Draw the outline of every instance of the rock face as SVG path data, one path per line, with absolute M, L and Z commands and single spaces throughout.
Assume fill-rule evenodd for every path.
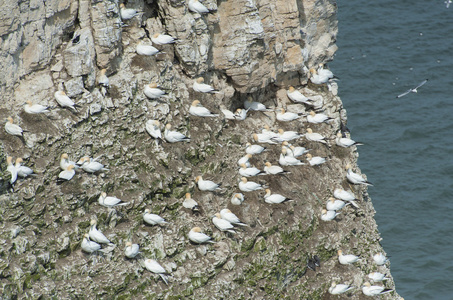
M 26 298 L 69 298 L 230 299 L 275 299 L 280 296 L 295 299 L 338 299 L 327 292 L 332 281 L 351 284 L 358 288 L 348 293 L 350 299 L 366 299 L 360 289 L 370 272 L 378 270 L 390 277 L 384 286 L 395 288 L 387 265 L 377 267 L 371 256 L 383 251 L 374 217 L 374 211 L 365 187 L 353 186 L 360 208 L 346 207 L 335 220 L 326 223 L 320 219 L 322 209 L 336 187 L 349 188 L 344 167 L 348 164 L 356 166 L 356 149 L 335 146 L 335 134 L 346 121 L 346 113 L 336 93 L 336 84 L 313 85 L 308 79 L 308 69 L 331 60 L 336 48 L 336 6 L 334 1 L 293 0 L 261 1 L 202 1 L 211 12 L 203 15 L 188 11 L 188 3 L 176 0 L 152 1 L 128 1 L 126 6 L 139 12 L 133 19 L 121 21 L 119 3 L 111 0 L 51 1 L 6 1 L 0 17 L 1 87 L 0 118 L 12 117 L 26 131 L 23 139 L 0 131 L 0 282 L 3 299 Z M 294 201 L 273 205 L 263 202 L 264 191 L 248 192 L 241 206 L 232 205 L 230 199 L 238 189 L 239 178 L 237 160 L 245 154 L 245 143 L 253 140 L 251 134 L 260 132 L 264 125 L 305 133 L 308 126 L 328 138 L 328 145 L 300 139 L 294 143 L 306 146 L 313 155 L 327 157 L 327 163 L 314 168 L 308 165 L 284 167 L 292 173 L 282 176 L 259 176 L 249 180 L 266 183 L 273 192 L 283 194 Z M 190 104 L 196 99 L 216 114 L 221 105 L 233 111 L 244 106 L 244 100 L 258 101 L 269 107 L 284 107 L 293 112 L 306 112 L 304 105 L 291 103 L 285 92 L 291 85 L 299 88 L 333 119 L 329 124 L 308 124 L 305 118 L 285 123 L 276 120 L 274 112 L 249 112 L 245 121 L 226 121 L 223 117 L 203 118 L 189 115 Z M 58 184 L 59 160 L 63 152 L 75 161 L 86 155 L 98 158 L 110 170 L 91 174 L 78 170 L 72 180 Z M 190 137 L 190 142 L 172 144 L 153 140 L 144 129 L 149 119 L 157 120 Z M 97 219 L 97 226 L 115 246 L 103 246 L 105 253 L 87 254 L 80 249 L 83 236 L 89 231 L 91 219 Z M 212 225 L 211 216 L 228 207 L 248 226 L 237 230 L 236 234 L 221 232 Z M 33 178 L 18 179 L 13 192 L 9 186 L 10 173 L 6 169 L 6 156 L 21 157 L 36 174 Z M 152 56 L 141 56 L 136 53 L 137 43 L 150 44 L 153 33 L 166 33 L 178 39 L 174 45 L 153 45 L 162 52 Z M 252 157 L 251 163 L 262 170 L 267 160 L 277 165 L 281 145 L 268 145 L 269 150 Z M 187 234 L 197 225 L 217 243 L 196 245 L 189 242 Z M 59 106 L 54 97 L 55 91 L 63 89 L 78 105 L 78 114 Z M 144 267 L 144 259 L 156 259 L 168 273 L 168 285 Z M 114 210 L 104 207 L 97 202 L 102 191 L 130 203 Z M 195 176 L 223 183 L 221 192 L 202 192 L 195 186 Z M 168 95 L 158 100 L 147 98 L 142 89 L 151 82 L 158 82 Z M 200 76 L 221 92 L 214 94 L 203 94 L 192 90 L 193 81 Z M 146 208 L 165 218 L 168 223 L 160 227 L 144 224 L 142 216 Z M 27 100 L 50 107 L 51 113 L 31 115 L 24 112 L 23 104 Z M 361 255 L 361 260 L 353 265 L 339 265 L 337 255 L 339 249 L 348 254 Z M 201 212 L 192 212 L 181 205 L 187 191 L 199 203 Z M 128 241 L 139 244 L 141 253 L 134 259 L 125 259 L 124 250 Z M 98 85 L 97 80 L 102 68 L 111 81 L 108 89 Z M 315 255 L 322 260 L 315 272 L 307 268 L 307 260 Z M 385 294 L 384 299 L 398 299 L 398 294 Z

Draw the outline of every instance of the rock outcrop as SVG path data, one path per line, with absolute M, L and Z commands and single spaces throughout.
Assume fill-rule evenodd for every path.
M 308 69 L 331 60 L 336 50 L 335 40 L 337 25 L 335 1 L 321 0 L 202 1 L 212 12 L 205 14 L 191 13 L 185 0 L 129 1 L 125 5 L 138 11 L 133 19 L 121 21 L 118 0 L 46 1 L 11 1 L 3 3 L 0 19 L 0 61 L 1 119 L 11 116 L 25 130 L 24 139 L 0 131 L 0 287 L 2 299 L 37 298 L 211 299 L 337 299 L 328 293 L 331 282 L 352 284 L 357 288 L 347 294 L 350 299 L 366 299 L 360 289 L 370 271 L 379 270 L 391 277 L 387 266 L 377 267 L 372 260 L 372 254 L 383 252 L 371 202 L 364 187 L 353 186 L 360 208 L 346 207 L 334 221 L 325 222 L 320 219 L 322 209 L 336 187 L 349 188 L 344 167 L 348 164 L 356 166 L 356 149 L 335 146 L 335 134 L 346 121 L 346 113 L 336 93 L 337 85 L 314 85 L 309 80 Z M 245 143 L 265 125 L 305 133 L 308 125 L 305 119 L 284 123 L 277 121 L 274 112 L 250 112 L 244 121 L 227 121 L 222 117 L 202 118 L 189 115 L 189 106 L 195 98 L 216 114 L 222 105 L 231 110 L 242 107 L 245 100 L 259 101 L 269 107 L 285 107 L 289 111 L 303 113 L 307 111 L 305 105 L 292 103 L 285 94 L 288 86 L 297 86 L 333 119 L 329 124 L 318 124 L 309 126 L 328 138 L 328 145 L 298 139 L 314 154 L 329 159 L 324 165 L 285 167 L 292 173 L 284 176 L 257 176 L 253 180 L 268 184 L 271 190 L 291 198 L 291 202 L 272 205 L 264 202 L 262 191 L 246 193 L 243 205 L 234 206 L 229 201 L 238 188 L 237 160 L 245 154 Z M 60 156 L 63 152 L 74 160 L 86 155 L 97 158 L 110 170 L 93 174 L 78 170 L 72 180 L 57 185 Z M 153 140 L 144 129 L 148 119 L 158 120 L 189 136 L 191 142 L 172 144 Z M 86 254 L 81 249 L 81 242 L 94 217 L 99 227 L 115 246 L 108 246 L 103 254 Z M 247 226 L 232 234 L 221 232 L 214 227 L 210 217 L 224 208 L 230 208 Z M 10 175 L 6 168 L 6 156 L 21 157 L 36 174 L 33 178 L 18 179 L 13 191 L 8 184 Z M 166 33 L 178 39 L 175 44 L 153 45 L 161 51 L 152 57 L 136 54 L 137 43 L 151 44 L 150 37 L 155 33 Z M 277 164 L 281 145 L 268 145 L 269 150 L 252 158 L 251 163 L 262 170 L 266 161 Z M 193 245 L 186 235 L 196 225 L 215 240 L 215 244 Z M 168 286 L 156 275 L 146 270 L 143 261 L 148 258 L 156 259 L 169 274 Z M 58 106 L 53 93 L 63 89 L 78 105 L 79 114 Z M 130 203 L 122 208 L 110 209 L 97 203 L 102 191 Z M 223 184 L 220 192 L 201 192 L 194 183 L 197 175 Z M 151 82 L 157 82 L 168 93 L 163 99 L 148 99 L 142 89 Z M 221 92 L 214 94 L 197 93 L 192 88 L 194 79 L 200 76 Z M 142 216 L 146 207 L 169 222 L 161 227 L 144 224 Z M 51 113 L 31 115 L 24 112 L 23 105 L 27 100 L 50 107 Z M 361 256 L 361 260 L 353 265 L 339 265 L 337 255 L 338 249 Z M 127 241 L 140 244 L 138 259 L 125 259 L 124 250 Z M 200 204 L 200 213 L 183 208 L 182 202 L 187 191 Z M 96 82 L 102 68 L 111 81 L 108 90 Z M 315 272 L 307 268 L 307 260 L 315 255 L 322 260 Z M 398 299 L 394 291 L 382 298 Z M 384 286 L 394 288 L 393 280 L 389 279 Z

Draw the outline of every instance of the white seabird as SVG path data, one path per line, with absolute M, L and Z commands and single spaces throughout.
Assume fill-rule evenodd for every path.
M 15 166 L 17 173 L 18 176 L 24 178 L 33 174 L 33 170 L 31 168 L 24 166 L 22 166 L 23 159 L 21 158 L 17 158 L 15 164 Z
M 216 114 L 212 114 L 208 109 L 201 105 L 199 100 L 194 100 L 191 105 L 189 111 L 190 114 L 194 116 L 205 117 L 217 117 L 220 115 Z
M 231 199 L 231 203 L 234 205 L 241 205 L 244 200 L 244 195 L 241 193 L 234 193 Z
M 208 93 L 218 93 L 219 91 L 214 89 L 212 86 L 207 84 L 203 83 L 204 81 L 203 77 L 200 77 L 196 79 L 193 84 L 193 90 L 197 92 Z
M 325 210 L 327 209 L 322 209 L 321 214 L 321 220 L 326 221 L 332 221 L 336 216 L 340 214 L 335 211 Z
M 143 216 L 143 220 L 148 224 L 153 225 L 159 225 L 165 224 L 167 223 L 164 218 L 163 218 L 158 215 L 151 213 L 150 209 L 145 209 Z
M 61 156 L 60 161 L 60 168 L 63 170 L 67 170 L 67 167 L 72 164 L 73 168 L 77 169 L 78 167 L 74 161 L 69 160 L 69 157 L 67 153 L 63 153 Z
M 186 193 L 185 196 L 183 203 L 183 207 L 189 209 L 193 211 L 195 211 L 199 210 L 199 207 L 197 202 L 193 199 L 192 198 L 190 193 Z
M 326 162 L 326 158 L 317 156 L 312 156 L 311 154 L 307 153 L 306 156 L 307 160 L 311 166 L 314 166 L 322 164 Z
M 106 75 L 107 70 L 105 69 L 101 69 L 98 78 L 98 84 L 106 88 L 109 88 L 109 79 Z
M 48 107 L 38 104 L 33 104 L 32 101 L 29 100 L 28 99 L 24 105 L 24 111 L 29 114 L 36 114 L 49 112 L 49 110 L 47 110 Z
M 250 167 L 251 165 L 249 161 L 251 157 L 252 159 L 252 154 L 246 154 L 246 155 L 240 158 L 237 163 L 238 163 L 239 166 L 243 166 L 241 165 L 244 164 L 247 166 L 245 167 Z
M 384 281 L 389 279 L 391 278 L 386 277 L 386 275 L 379 272 L 373 272 L 369 274 L 368 273 L 368 277 L 374 282 L 379 282 Z
M 158 99 L 164 96 L 166 92 L 158 88 L 158 84 L 154 82 L 144 86 L 144 93 L 148 98 L 153 99 Z
M 217 228 L 221 231 L 225 231 L 235 234 L 233 233 L 237 233 L 233 230 L 234 228 L 234 227 L 229 221 L 222 219 L 220 214 L 218 213 L 217 213 L 212 217 L 212 221 L 216 228 Z
M 389 261 L 382 253 L 378 253 L 374 255 L 373 256 L 373 260 L 375 261 L 376 265 L 381 266 L 385 264 L 385 263 Z
M 334 282 L 332 282 L 332 283 L 329 289 L 328 288 L 329 293 L 333 295 L 337 295 L 342 294 L 354 288 L 353 286 L 344 284 L 337 284 Z
M 260 134 L 253 133 L 252 136 L 254 141 L 260 143 L 277 144 L 277 142 L 273 141 L 269 135 L 267 134 L 258 133 Z
M 166 275 L 166 270 L 156 261 L 152 259 L 147 259 L 144 261 L 145 267 L 146 269 L 151 272 L 159 275 L 165 283 L 166 284 L 168 285 L 168 280 Z
M 61 171 L 58 176 L 58 177 L 60 180 L 64 180 L 68 181 L 72 179 L 75 174 L 75 169 L 74 171 L 75 166 L 73 165 L 68 165 L 65 170 Z
M 120 15 L 122 20 L 127 20 L 131 19 L 138 14 L 136 10 L 131 8 L 126 8 L 123 2 L 119 5 L 120 7 Z
M 263 112 L 268 111 L 272 111 L 272 109 L 267 109 L 265 105 L 259 102 L 253 101 L 251 101 L 248 99 L 244 101 L 244 105 L 245 109 L 249 109 L 253 111 L 261 111 Z
M 274 141 L 281 142 L 289 141 L 300 138 L 301 136 L 298 132 L 294 131 L 285 131 L 282 129 L 278 129 L 278 134 L 274 137 L 272 137 L 273 142 Z
M 230 120 L 236 120 L 236 114 L 231 111 L 227 109 L 222 105 L 221 104 L 220 109 L 223 114 L 225 118 L 225 119 Z
M 279 164 L 283 166 L 288 166 L 305 165 L 305 163 L 301 162 L 301 161 L 294 157 L 290 156 L 287 155 L 287 149 L 286 147 L 282 147 L 281 152 L 279 159 Z
M 249 192 L 263 189 L 263 187 L 262 185 L 252 181 L 247 181 L 247 179 L 246 177 L 242 177 L 241 180 L 238 185 L 240 190 L 244 192 Z
M 108 195 L 104 192 L 102 192 L 98 200 L 99 204 L 106 207 L 111 208 L 113 208 L 117 206 L 123 206 L 129 204 L 129 202 L 124 202 L 118 198 L 110 196 L 106 196 Z
M 264 172 L 269 175 L 284 174 L 289 174 L 290 172 L 284 170 L 279 166 L 274 166 L 269 162 L 267 162 L 265 163 Z
M 243 163 L 242 165 L 241 163 L 241 168 L 239 170 L 239 174 L 244 177 L 250 177 L 264 174 L 262 171 L 255 167 L 247 167 L 245 163 Z
M 330 78 L 324 74 L 320 74 L 313 68 L 309 70 L 311 76 L 308 77 L 310 77 L 310 81 L 315 84 L 321 84 L 326 83 L 328 82 Z
M 19 126 L 13 123 L 13 118 L 8 116 L 7 121 L 5 124 L 5 130 L 8 134 L 17 136 L 22 137 L 23 137 L 23 129 Z
M 11 185 L 14 184 L 17 179 L 17 175 L 18 176 L 16 167 L 14 166 L 12 162 L 13 158 L 10 156 L 8 156 L 7 159 L 7 171 L 11 174 L 10 183 Z
M 262 129 L 261 133 L 267 135 L 271 138 L 275 138 L 279 136 L 279 134 L 275 132 L 274 132 L 270 129 L 269 125 L 264 125 Z
M 428 79 L 427 79 L 423 81 L 418 85 L 414 88 L 410 89 L 403 93 L 397 96 L 396 97 L 396 98 L 400 98 L 412 92 L 415 93 L 419 92 L 416 90 L 422 86 L 427 83 Z
M 190 11 L 195 12 L 201 14 L 205 13 L 209 13 L 210 12 L 208 8 L 199 2 L 199 0 L 189 0 L 188 7 Z
M 324 64 L 320 63 L 318 67 L 317 72 L 320 76 L 324 77 L 328 77 L 326 78 L 330 79 L 335 77 L 333 73 L 333 72 L 328 69 L 324 69 Z
M 140 253 L 139 250 L 139 245 L 137 244 L 133 244 L 133 243 L 129 241 L 127 242 L 126 243 L 125 252 L 125 256 L 129 258 L 134 258 Z
M 161 45 L 175 43 L 176 39 L 169 35 L 157 33 L 155 33 L 151 38 L 151 39 L 154 44 Z
M 216 243 L 213 241 L 211 241 L 211 237 L 201 232 L 201 228 L 199 227 L 194 227 L 189 231 L 188 236 L 189 240 L 195 243 L 200 244 L 208 242 L 211 243 Z
M 87 156 L 83 157 L 76 163 L 83 169 L 83 170 L 89 173 L 94 173 L 100 171 L 107 171 L 110 169 L 105 168 L 104 165 L 96 161 L 96 159 L 93 159 Z
M 318 124 L 323 122 L 328 123 L 328 121 L 332 120 L 333 119 L 324 114 L 318 113 L 318 114 L 313 111 L 310 111 L 309 115 L 307 115 L 307 121 L 310 123 Z
M 373 185 L 373 184 L 364 179 L 361 175 L 353 172 L 351 167 L 349 164 L 345 167 L 347 171 L 347 177 L 348 181 L 354 184 Z
M 76 104 L 68 97 L 64 91 L 56 91 L 54 95 L 57 102 L 61 107 L 66 107 L 76 113 L 78 112 L 76 108 L 75 109 Z
M 164 137 L 167 142 L 172 143 L 180 142 L 184 141 L 186 142 L 190 142 L 190 138 L 187 137 L 183 134 L 176 131 L 171 131 L 171 124 L 166 124 L 166 126 L 164 132 Z
M 342 190 L 344 189 L 338 189 L 338 188 L 334 190 L 333 196 L 338 199 L 349 202 L 357 208 L 359 208 L 355 201 L 359 199 L 355 198 L 354 194 L 348 191 Z
M 242 223 L 238 217 L 228 209 L 223 209 L 220 211 L 220 215 L 222 219 L 226 220 L 232 224 L 234 225 L 247 226 L 249 225 Z
M 148 120 L 145 125 L 145 128 L 149 135 L 154 138 L 162 140 L 162 135 L 160 127 L 160 122 L 157 120 Z
M 276 118 L 278 121 L 287 122 L 295 120 L 301 118 L 301 115 L 297 114 L 298 113 L 287 112 L 282 108 L 278 108 L 275 110 L 276 114 Z
M 98 243 L 103 244 L 111 244 L 111 243 L 105 235 L 100 231 L 96 228 L 97 221 L 94 219 L 93 218 L 90 222 L 91 226 L 90 225 L 89 235 L 90 239 Z
M 346 265 L 355 263 L 356 262 L 359 260 L 359 257 L 355 255 L 351 254 L 344 255 L 342 250 L 338 250 L 338 257 L 340 264 Z
M 289 99 L 296 103 L 303 103 L 309 105 L 313 105 L 312 100 L 311 100 L 302 94 L 297 90 L 293 87 L 291 85 L 287 91 L 287 95 Z
M 85 234 L 83 239 L 81 245 L 82 250 L 88 253 L 93 253 L 97 251 L 103 252 L 100 245 L 98 243 L 89 240 L 89 234 Z
M 320 142 L 326 144 L 328 143 L 325 141 L 325 137 L 318 133 L 313 133 L 312 129 L 311 128 L 307 128 L 307 133 L 304 135 L 307 140 L 316 142 Z
M 345 148 L 355 145 L 363 145 L 363 143 L 357 142 L 356 142 L 353 140 L 352 139 L 343 137 L 341 132 L 340 131 L 337 133 L 336 144 L 339 146 Z
M 247 116 L 247 113 L 249 109 L 244 109 L 238 108 L 235 112 L 235 116 L 236 120 L 241 121 L 245 120 Z
M 347 205 L 345 202 L 336 199 L 332 197 L 327 201 L 326 208 L 329 211 L 336 211 L 340 210 L 346 206 Z
M 146 45 L 142 43 L 140 43 L 136 45 L 136 50 L 137 54 L 141 55 L 150 56 L 154 55 L 160 52 L 158 49 L 150 45 Z
M 266 194 L 264 195 L 264 199 L 266 203 L 275 204 L 279 204 L 287 201 L 291 201 L 293 200 L 279 194 L 272 194 L 270 189 L 266 189 Z
M 365 282 L 362 288 L 363 295 L 364 294 L 368 296 L 373 296 L 385 294 L 393 291 L 393 289 L 385 289 L 384 287 L 380 286 L 372 286 L 369 282 Z
M 246 153 L 249 154 L 253 155 L 255 154 L 259 154 L 266 150 L 266 148 L 259 145 L 252 145 L 251 143 L 247 143 L 246 146 Z
M 197 182 L 198 188 L 202 191 L 213 191 L 222 189 L 220 187 L 221 184 L 217 184 L 212 181 L 208 180 L 203 180 L 202 176 L 197 176 L 195 180 L 196 184 Z

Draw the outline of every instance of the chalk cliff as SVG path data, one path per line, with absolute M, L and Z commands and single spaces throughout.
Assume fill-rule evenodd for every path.
M 201 1 L 212 12 L 202 15 L 189 11 L 187 2 L 180 0 L 130 0 L 125 5 L 139 12 L 133 19 L 121 21 L 119 0 L 29 0 L 25 1 L 3 1 L 0 19 L 0 98 L 0 119 L 10 117 L 25 130 L 24 140 L 0 130 L 0 288 L 3 299 L 28 298 L 51 298 L 202 299 L 340 299 L 327 292 L 332 282 L 352 284 L 357 288 L 348 293 L 348 299 L 366 299 L 360 289 L 370 272 L 378 270 L 391 278 L 384 285 L 394 289 L 388 266 L 377 267 L 371 255 L 382 251 L 372 204 L 364 187 L 353 186 L 360 209 L 348 205 L 335 220 L 326 223 L 320 219 L 321 211 L 336 187 L 351 188 L 346 179 L 345 165 L 350 164 L 356 169 L 357 148 L 342 148 L 335 145 L 335 134 L 346 121 L 346 112 L 336 94 L 337 83 L 316 85 L 309 81 L 309 69 L 333 59 L 337 26 L 335 0 L 267 0 Z M 313 155 L 327 157 L 327 163 L 314 167 L 309 165 L 285 167 L 291 173 L 285 176 L 259 176 L 250 180 L 266 183 L 272 191 L 287 196 L 295 201 L 273 205 L 263 202 L 264 191 L 246 193 L 242 205 L 232 205 L 229 200 L 238 189 L 239 178 L 237 160 L 245 154 L 245 142 L 252 142 L 252 133 L 259 133 L 264 125 L 305 133 L 308 126 L 328 138 L 328 145 L 300 139 L 294 143 L 307 147 Z M 274 112 L 250 112 L 244 121 L 225 121 L 219 106 L 232 110 L 243 107 L 245 100 L 259 101 L 269 107 L 285 107 L 290 112 L 306 113 L 305 105 L 292 103 L 285 94 L 289 86 L 294 86 L 316 102 L 332 120 L 329 124 L 307 124 L 306 118 L 286 123 L 276 121 Z M 57 184 L 60 156 L 63 152 L 75 161 L 85 155 L 96 157 L 110 170 L 94 174 L 78 170 L 71 181 Z M 98 227 L 115 245 L 100 255 L 82 253 L 81 242 L 93 218 L 98 220 Z M 145 130 L 145 122 L 151 119 L 158 120 L 189 136 L 190 142 L 173 144 L 155 141 Z M 211 216 L 228 207 L 248 226 L 233 234 L 222 233 L 212 225 Z M 21 157 L 36 174 L 34 178 L 18 179 L 13 192 L 9 186 L 10 174 L 6 169 L 6 156 Z M 154 45 L 161 52 L 153 56 L 137 55 L 137 43 L 151 44 L 150 37 L 156 33 L 166 33 L 178 39 L 175 44 Z M 266 161 L 278 164 L 281 145 L 268 145 L 269 151 L 253 156 L 251 163 L 262 170 Z M 77 114 L 58 106 L 53 93 L 62 88 L 80 106 Z M 169 285 L 144 268 L 143 259 L 155 258 L 169 274 Z M 196 225 L 215 240 L 215 244 L 193 245 L 186 235 Z M 97 201 L 102 191 L 130 203 L 115 210 L 101 206 Z M 202 118 L 189 115 L 189 107 L 195 98 L 220 117 Z M 216 193 L 199 191 L 194 182 L 198 175 L 222 184 L 222 190 Z M 200 76 L 221 92 L 214 94 L 202 94 L 191 89 L 194 79 Z M 148 99 L 142 89 L 151 82 L 157 82 L 168 94 L 159 100 Z M 142 214 L 146 208 L 165 218 L 168 223 L 160 227 L 143 224 Z M 31 115 L 24 112 L 23 105 L 27 100 L 51 107 L 48 114 Z M 345 253 L 360 255 L 362 259 L 353 265 L 340 265 L 336 255 L 341 248 Z M 124 250 L 127 240 L 140 245 L 140 259 L 125 259 Z M 202 209 L 196 214 L 183 207 L 181 202 L 189 191 Z M 108 89 L 99 86 L 97 79 L 103 68 L 111 83 Z M 314 271 L 307 268 L 307 260 L 315 255 L 321 259 L 321 266 Z M 399 299 L 394 291 L 382 299 Z

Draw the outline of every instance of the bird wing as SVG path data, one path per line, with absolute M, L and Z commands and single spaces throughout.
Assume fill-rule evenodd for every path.
M 414 90 L 415 90 L 427 83 L 428 79 L 427 79 L 423 81 L 419 84 L 419 85 L 414 88 Z
M 410 89 L 405 92 L 397 96 L 396 97 L 396 98 L 400 98 L 408 94 L 413 90 L 411 89 Z

